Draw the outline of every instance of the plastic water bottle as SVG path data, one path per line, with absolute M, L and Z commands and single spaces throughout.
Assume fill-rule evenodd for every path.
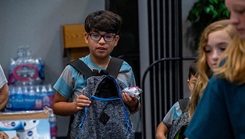
M 36 98 L 36 93 L 34 89 L 34 86 L 32 85 L 28 87 L 30 88 L 28 96 L 29 98 L 29 102 L 28 100 L 29 105 L 28 109 L 32 110 L 36 109 L 36 100 L 35 102 Z
M 29 105 L 30 101 L 29 103 L 30 98 L 29 91 L 27 87 L 28 86 L 23 86 L 24 88 L 23 97 L 24 101 L 23 105 L 25 110 L 28 110 L 30 106 L 29 107 L 30 103 Z
M 42 109 L 43 107 L 43 102 L 42 98 L 43 98 L 40 90 L 39 85 L 36 85 L 36 101 L 35 102 L 37 110 L 38 109 Z
M 52 105 L 54 97 L 54 91 L 52 89 L 52 85 L 50 84 L 48 84 L 47 89 L 48 87 L 47 94 L 48 95 L 50 104 L 49 103 L 48 107 L 52 108 Z
M 13 103 L 15 109 L 16 108 L 18 110 L 23 110 L 24 107 L 25 109 L 24 100 L 24 93 L 21 87 L 19 85 L 17 90 L 15 99 Z
M 52 113 L 49 115 L 50 129 L 51 139 L 56 139 L 57 133 L 57 128 L 56 119 L 56 115 Z
M 9 98 L 5 108 L 7 109 L 11 109 L 9 110 L 13 109 L 13 105 L 16 95 L 16 89 L 18 88 L 11 86 L 9 86 Z
M 47 106 L 49 107 L 50 103 L 50 100 L 48 96 L 48 92 L 45 85 L 42 85 L 42 88 L 41 92 L 43 96 L 43 109 L 46 105 Z

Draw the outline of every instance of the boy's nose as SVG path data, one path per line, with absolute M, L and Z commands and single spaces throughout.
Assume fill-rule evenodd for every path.
M 100 40 L 99 38 L 99 43 L 105 43 L 106 42 L 104 38 L 104 36 L 101 36 Z

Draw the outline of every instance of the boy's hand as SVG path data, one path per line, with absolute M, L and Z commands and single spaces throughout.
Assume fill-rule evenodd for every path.
M 138 98 L 135 96 L 134 97 L 130 96 L 126 93 L 121 93 L 122 97 L 123 100 L 126 105 L 130 108 L 135 108 L 136 106 L 134 105 L 137 105 Z
M 84 90 L 83 88 L 81 95 L 77 96 L 76 103 L 75 102 L 76 106 L 75 107 L 77 111 L 85 109 L 83 108 L 86 107 L 90 105 L 91 103 L 91 102 L 88 97 L 87 98 L 84 94 Z

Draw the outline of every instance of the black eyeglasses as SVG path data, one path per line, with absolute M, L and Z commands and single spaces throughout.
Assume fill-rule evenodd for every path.
M 100 33 L 92 32 L 94 33 L 89 33 L 90 38 L 95 41 L 99 41 L 103 36 L 103 39 L 107 42 L 109 42 L 114 41 L 114 40 L 116 36 L 116 35 L 112 33 L 108 33 L 101 35 Z

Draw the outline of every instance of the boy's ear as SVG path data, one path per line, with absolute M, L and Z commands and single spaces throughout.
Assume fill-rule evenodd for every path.
M 84 35 L 85 43 L 88 44 L 88 41 L 89 37 L 88 39 L 89 35 L 86 31 Z
M 118 43 L 119 39 L 120 41 L 120 36 L 118 35 L 116 35 L 114 42 L 114 47 L 116 47 Z
M 188 78 L 187 82 L 189 89 L 190 87 L 190 80 Z

